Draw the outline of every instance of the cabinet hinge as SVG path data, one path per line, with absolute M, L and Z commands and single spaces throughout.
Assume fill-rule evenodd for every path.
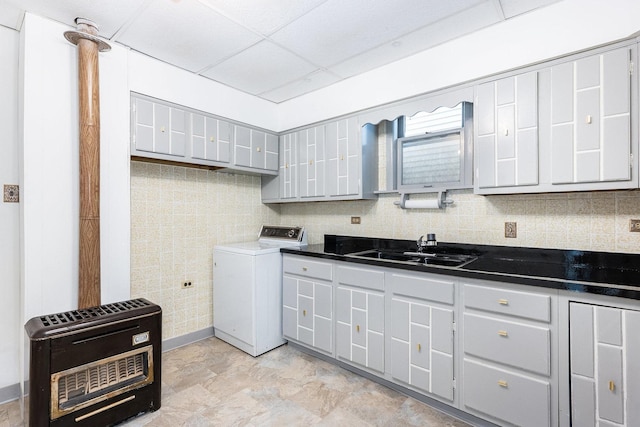
M 634 71 L 634 62 L 632 61 L 630 61 L 630 65 L 629 69 L 630 75 L 633 75 Z
M 456 322 L 452 322 L 452 330 L 455 335 L 456 329 Z
M 452 387 L 455 391 L 456 387 L 456 380 L 454 377 L 452 383 Z

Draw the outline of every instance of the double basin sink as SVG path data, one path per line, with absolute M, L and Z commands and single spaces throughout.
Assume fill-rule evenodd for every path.
M 372 249 L 364 251 L 347 254 L 349 256 L 358 258 L 375 259 L 398 262 L 414 265 L 427 265 L 453 267 L 461 267 L 477 259 L 475 256 L 463 254 L 452 254 L 421 252 L 404 252 L 389 250 Z

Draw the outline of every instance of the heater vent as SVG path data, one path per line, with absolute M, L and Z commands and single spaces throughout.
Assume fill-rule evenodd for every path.
M 100 317 L 125 312 L 153 305 L 145 299 L 135 299 L 126 301 L 103 305 L 80 310 L 76 310 L 43 316 L 39 318 L 42 323 L 42 326 L 47 327 L 59 325 L 64 325 L 71 322 L 75 322 L 85 320 L 91 320 Z
M 153 381 L 153 375 L 149 365 L 152 358 L 152 346 L 147 347 L 94 362 L 65 371 L 56 373 L 51 375 L 52 391 L 52 420 L 67 413 L 95 403 L 149 383 Z

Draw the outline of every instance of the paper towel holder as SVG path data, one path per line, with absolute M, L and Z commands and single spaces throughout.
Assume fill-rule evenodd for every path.
M 449 205 L 453 205 L 454 201 L 446 197 L 446 190 L 438 191 L 438 195 L 436 200 L 437 204 L 433 207 L 429 206 L 421 207 L 423 208 L 435 208 L 440 209 L 445 208 Z M 410 199 L 410 193 L 401 193 L 401 197 L 400 201 L 394 201 L 394 205 L 396 205 L 403 209 L 411 209 L 412 207 L 408 206 L 406 202 Z M 421 208 L 419 207 L 413 207 L 414 208 Z

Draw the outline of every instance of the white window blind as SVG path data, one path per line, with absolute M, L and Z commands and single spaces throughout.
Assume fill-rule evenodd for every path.
M 462 127 L 462 102 L 454 107 L 440 107 L 432 112 L 419 112 L 410 117 L 405 117 L 405 123 L 404 136 L 407 137 L 449 130 L 454 129 L 458 129 Z

